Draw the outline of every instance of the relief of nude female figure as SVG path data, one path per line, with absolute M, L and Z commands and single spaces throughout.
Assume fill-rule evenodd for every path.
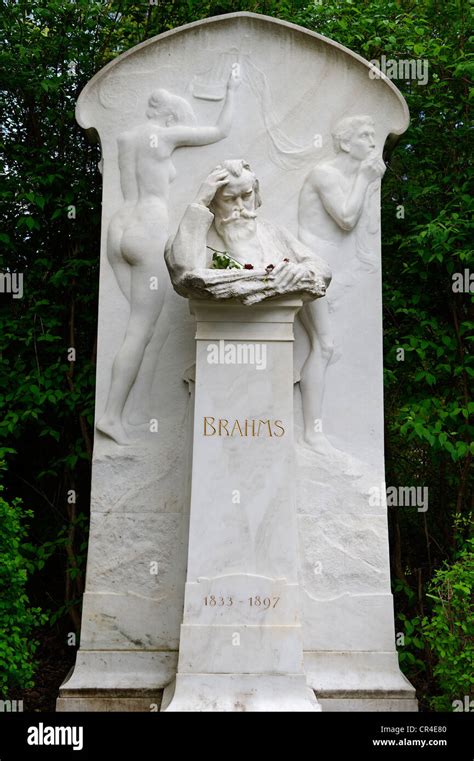
M 105 410 L 97 424 L 97 429 L 118 444 L 127 446 L 130 442 L 123 420 L 124 408 L 141 366 L 146 349 L 151 340 L 163 306 L 168 277 L 164 260 L 164 252 L 169 233 L 168 205 L 170 185 L 177 174 L 171 159 L 174 151 L 178 147 L 207 145 L 222 140 L 229 134 L 233 116 L 235 92 L 240 84 L 239 66 L 234 64 L 228 80 L 225 102 L 215 126 L 197 126 L 193 109 L 185 99 L 162 89 L 153 92 L 148 100 L 147 122 L 120 135 L 118 139 L 118 157 L 121 185 L 124 203 L 112 218 L 108 229 L 107 255 L 120 288 L 130 304 L 130 313 L 123 343 L 114 360 L 110 386 Z M 158 289 L 151 286 L 158 280 Z

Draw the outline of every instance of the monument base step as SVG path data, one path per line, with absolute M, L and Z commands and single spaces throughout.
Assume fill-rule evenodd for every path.
M 97 694 L 80 697 L 61 697 L 57 699 L 56 708 L 56 712 L 159 712 L 162 701 L 163 689 L 147 697 L 139 696 L 143 691 L 138 690 L 134 695 L 111 695 L 114 691 L 110 690 L 104 691 L 97 690 Z
M 178 652 L 142 651 L 91 651 L 79 650 L 75 665 L 61 686 L 56 708 L 57 712 L 92 711 L 133 711 L 152 712 L 160 710 L 183 711 L 319 711 L 337 712 L 342 711 L 413 712 L 418 710 L 414 688 L 400 671 L 396 652 L 334 652 L 312 651 L 304 653 L 306 678 L 301 675 L 227 675 L 179 674 L 180 692 L 174 691 Z
M 163 689 L 175 676 L 177 665 L 178 653 L 174 651 L 97 651 L 80 649 L 77 654 L 75 665 L 70 671 L 60 688 L 56 706 L 57 712 L 85 711 L 160 711 Z
M 173 712 L 316 712 L 321 710 L 313 691 L 307 685 L 304 675 L 240 674 L 236 675 L 224 674 L 178 674 L 175 682 L 165 689 L 161 710 Z
M 378 698 L 368 698 L 351 696 L 349 697 L 323 697 L 319 694 L 317 698 L 323 712 L 418 712 L 418 706 L 417 700 L 412 698 L 391 698 L 388 693 Z
M 360 651 L 342 652 L 306 651 L 303 656 L 308 683 L 315 692 L 323 711 L 409 711 L 418 711 L 415 689 L 399 669 L 397 652 L 364 652 Z

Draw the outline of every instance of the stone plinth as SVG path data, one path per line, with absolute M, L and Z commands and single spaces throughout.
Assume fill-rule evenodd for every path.
M 196 341 L 196 380 L 189 550 L 184 610 L 175 694 L 166 711 L 225 711 L 320 710 L 304 674 L 302 633 L 300 624 L 294 467 L 293 414 L 293 320 L 302 302 L 294 298 L 281 298 L 249 307 L 238 304 L 195 300 L 189 304 L 197 322 Z

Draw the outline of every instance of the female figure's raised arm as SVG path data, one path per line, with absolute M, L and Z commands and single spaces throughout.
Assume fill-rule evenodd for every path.
M 225 138 L 230 132 L 234 110 L 235 98 L 235 93 L 241 81 L 239 64 L 233 64 L 232 69 L 227 84 L 227 88 L 225 101 L 217 122 L 215 126 L 190 127 L 184 126 L 168 127 L 166 139 L 176 147 L 185 146 L 197 146 L 211 144 L 219 141 Z

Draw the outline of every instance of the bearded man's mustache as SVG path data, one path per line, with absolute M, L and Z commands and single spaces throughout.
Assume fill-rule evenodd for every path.
M 235 221 L 242 218 L 245 219 L 254 219 L 257 217 L 257 213 L 244 209 L 240 211 L 234 211 L 230 217 L 219 219 L 220 223 L 224 225 Z

